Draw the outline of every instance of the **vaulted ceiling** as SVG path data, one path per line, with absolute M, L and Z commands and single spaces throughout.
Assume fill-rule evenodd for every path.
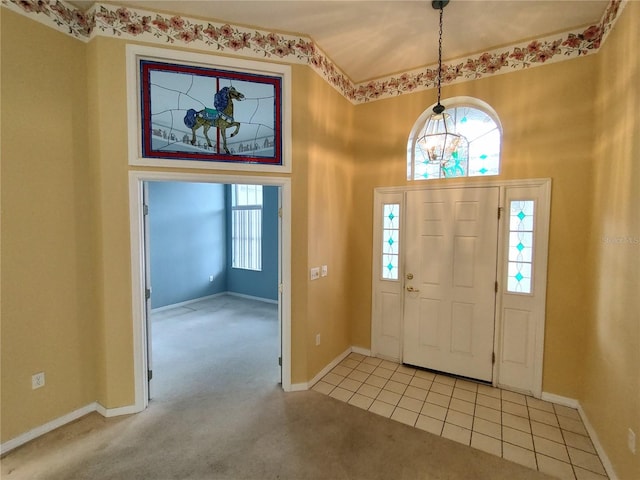
M 196 18 L 284 33 L 296 33 L 310 37 L 353 82 L 358 83 L 436 63 L 438 52 L 438 11 L 433 9 L 429 0 L 411 1 L 398 0 L 360 1 L 327 0 L 323 1 L 308 0 L 286 1 L 258 0 L 156 1 L 139 0 L 122 2 L 126 6 L 164 13 L 172 13 Z M 596 24 L 601 20 L 609 0 L 451 0 L 444 13 L 443 56 L 445 60 L 458 58 Z M 78 0 L 71 3 L 83 9 L 89 9 L 95 1 Z

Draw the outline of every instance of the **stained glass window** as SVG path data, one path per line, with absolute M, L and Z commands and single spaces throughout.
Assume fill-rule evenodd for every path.
M 383 204 L 383 211 L 382 248 L 382 279 L 397 280 L 398 276 L 399 242 L 400 218 L 400 204 Z
M 533 237 L 535 224 L 534 219 L 534 200 L 516 200 L 510 202 L 508 257 L 507 288 L 507 292 L 531 294 L 532 290 Z
M 449 114 L 453 120 L 455 133 L 465 136 L 468 141 L 468 160 L 466 149 L 454 152 L 450 161 L 444 164 L 430 163 L 423 150 L 416 146 L 415 139 L 422 137 L 426 124 L 427 115 L 423 115 L 419 121 L 423 123 L 418 129 L 413 131 L 408 154 L 408 180 L 418 180 L 475 176 L 485 176 L 498 175 L 500 170 L 501 132 L 499 125 L 492 115 L 477 107 L 471 106 L 453 106 L 447 108 L 445 112 Z

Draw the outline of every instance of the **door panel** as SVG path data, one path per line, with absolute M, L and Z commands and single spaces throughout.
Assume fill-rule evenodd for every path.
M 510 308 L 506 308 L 503 313 L 503 339 L 502 362 L 507 363 L 514 364 L 520 367 L 527 367 L 528 359 L 531 352 L 531 337 L 530 333 L 531 329 L 530 312 Z
M 405 363 L 487 381 L 492 381 L 492 360 L 494 333 L 495 293 L 499 188 L 462 188 L 407 192 L 406 209 L 406 241 L 405 272 L 414 276 L 405 282 L 403 359 Z
M 452 306 L 451 331 L 451 351 L 455 353 L 472 355 L 472 340 L 471 335 L 473 327 L 474 305 L 455 302 Z
M 381 301 L 382 319 L 381 317 L 382 333 L 381 331 L 383 337 L 397 337 L 397 333 L 398 325 L 400 325 L 400 310 L 399 306 L 401 305 L 400 294 L 393 292 L 381 292 Z

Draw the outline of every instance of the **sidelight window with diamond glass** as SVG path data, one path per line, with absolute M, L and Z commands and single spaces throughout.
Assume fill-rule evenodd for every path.
M 515 200 L 510 202 L 508 257 L 507 291 L 513 293 L 521 293 L 528 294 L 532 293 L 533 255 L 533 243 L 535 223 L 534 210 L 535 204 L 534 200 Z
M 400 204 L 383 204 L 383 211 L 382 248 L 382 278 L 389 280 L 398 280 L 399 250 L 400 216 Z

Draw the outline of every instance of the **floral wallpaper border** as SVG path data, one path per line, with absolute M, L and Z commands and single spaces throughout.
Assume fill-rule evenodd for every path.
M 89 41 L 96 36 L 109 36 L 169 45 L 186 46 L 196 49 L 253 58 L 271 59 L 309 65 L 340 93 L 354 104 L 372 101 L 436 87 L 437 81 L 437 66 L 430 66 L 387 77 L 356 84 L 349 79 L 310 38 L 256 30 L 233 25 L 202 21 L 180 16 L 169 16 L 128 7 L 96 3 L 89 11 L 84 12 L 60 0 L 2 0 L 2 5 L 83 41 Z M 597 52 L 611 30 L 628 0 L 610 0 L 599 23 L 583 29 L 494 50 L 463 59 L 452 60 L 443 65 L 443 85 L 478 79 L 490 75 L 502 74 L 586 55 Z

